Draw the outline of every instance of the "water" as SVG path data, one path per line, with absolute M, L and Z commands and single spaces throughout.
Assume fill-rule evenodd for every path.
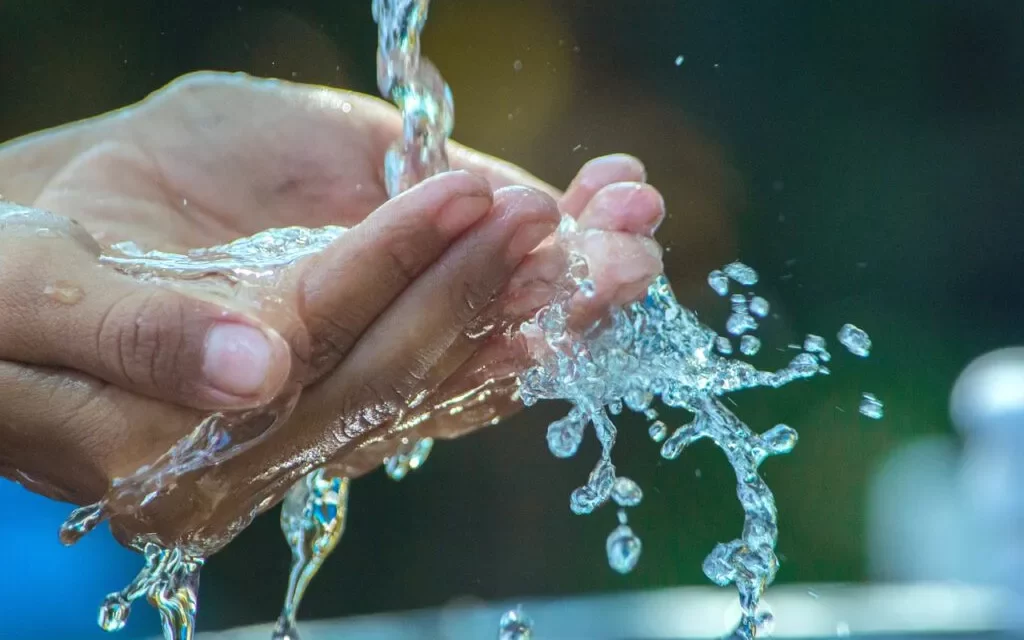
M 129 615 L 132 601 L 143 596 L 159 611 L 164 637 L 173 640 L 190 640 L 194 634 L 199 576 L 199 570 L 204 562 L 202 558 L 190 557 L 179 549 L 166 549 L 155 543 L 146 543 L 136 547 L 145 557 L 145 566 L 133 581 L 124 590 L 107 595 L 100 609 L 98 623 L 106 631 L 116 631 L 124 628 Z
M 770 310 L 770 305 L 765 298 L 759 296 L 755 296 L 750 299 L 749 308 L 750 312 L 754 315 L 763 318 L 767 316 Z
M 450 90 L 430 61 L 420 55 L 420 34 L 426 22 L 429 0 L 373 0 L 372 14 L 378 25 L 378 83 L 382 95 L 392 99 L 400 110 L 403 121 L 403 137 L 392 144 L 385 157 L 385 182 L 389 197 L 394 197 L 422 180 L 449 169 L 445 145 L 454 125 L 453 99 Z M 273 640 L 299 640 L 296 624 L 296 614 L 306 588 L 337 544 L 343 531 L 349 480 L 320 469 L 312 473 L 290 490 L 282 512 L 281 526 L 292 552 L 292 569 L 284 605 Z M 395 452 L 383 460 L 386 473 L 397 482 L 424 463 L 433 447 L 433 439 L 402 437 Z
M 789 453 L 797 443 L 797 431 L 781 423 L 759 435 L 724 405 L 723 396 L 744 389 L 762 386 L 779 387 L 797 380 L 825 374 L 816 340 L 779 371 L 762 371 L 745 362 L 733 360 L 716 353 L 721 338 L 676 301 L 666 278 L 659 277 L 642 301 L 611 311 L 606 322 L 584 334 L 573 332 L 564 321 L 572 294 L 563 294 L 521 329 L 523 334 L 541 335 L 531 354 L 536 364 L 520 376 L 520 394 L 527 405 L 543 399 L 567 399 L 573 406 L 567 415 L 549 425 L 548 444 L 553 454 L 562 458 L 575 454 L 589 426 L 601 444 L 602 452 L 586 483 L 570 495 L 570 509 L 577 514 L 591 513 L 610 499 L 619 502 L 630 481 L 617 477 L 611 454 L 618 433 L 606 407 L 624 405 L 632 411 L 645 412 L 655 397 L 669 407 L 687 410 L 693 416 L 661 443 L 661 457 L 675 460 L 688 445 L 705 438 L 719 446 L 733 466 L 737 480 L 737 494 L 745 515 L 741 538 L 715 546 L 702 565 L 708 578 L 720 586 L 734 584 L 739 591 L 742 615 L 735 637 L 752 639 L 771 617 L 758 609 L 760 597 L 776 575 L 779 561 L 774 551 L 777 537 L 777 515 L 773 495 L 757 470 L 768 457 Z M 632 570 L 639 560 L 642 543 L 623 518 L 606 540 L 609 567 L 621 574 Z M 721 270 L 743 287 L 758 280 L 752 268 L 736 263 Z M 735 294 L 729 299 L 733 313 L 727 325 L 737 316 L 749 316 L 746 296 Z M 570 221 L 560 228 L 561 240 L 572 248 L 576 231 Z M 648 427 L 656 442 L 664 426 L 660 421 Z
M 418 469 L 426 460 L 433 446 L 434 442 L 432 438 L 402 438 L 399 446 L 393 455 L 384 459 L 385 471 L 390 478 L 397 481 L 403 479 L 409 471 Z
M 852 324 L 845 324 L 840 330 L 838 334 L 838 338 L 841 344 L 852 354 L 862 357 L 867 357 L 870 353 L 872 345 L 871 339 L 866 332 Z
M 863 393 L 859 408 L 859 413 L 864 416 L 876 420 L 881 419 L 884 415 L 884 404 L 873 393 Z
M 497 636 L 499 640 L 531 640 L 533 631 L 533 621 L 524 612 L 521 606 L 515 609 L 509 610 L 502 615 L 499 622 L 499 627 Z
M 84 297 L 84 292 L 81 287 L 69 281 L 59 280 L 52 284 L 45 286 L 43 292 L 48 298 L 65 305 L 73 305 L 80 301 Z
M 708 276 L 708 283 L 712 290 L 720 296 L 727 296 L 729 289 L 729 279 L 723 271 L 719 270 L 712 270 Z
M 643 493 L 633 480 L 618 476 L 611 454 L 619 432 L 611 417 L 629 409 L 649 420 L 648 433 L 666 460 L 676 459 L 693 442 L 706 438 L 722 449 L 734 469 L 745 523 L 739 538 L 716 545 L 702 566 L 711 582 L 738 588 L 742 615 L 735 637 L 752 639 L 771 619 L 759 606 L 761 595 L 777 574 L 777 516 L 773 494 L 758 472 L 766 458 L 790 452 L 798 441 L 795 429 L 781 423 L 759 434 L 724 405 L 723 396 L 748 388 L 781 386 L 828 372 L 824 341 L 806 339 L 803 350 L 778 371 L 762 371 L 743 361 L 730 359 L 731 342 L 700 322 L 694 313 L 677 302 L 666 277 L 657 278 L 642 301 L 609 311 L 604 321 L 582 333 L 568 325 L 574 293 L 592 291 L 574 220 L 565 216 L 557 236 L 569 255 L 563 286 L 551 303 L 518 329 L 526 337 L 534 364 L 518 375 L 519 395 L 526 406 L 547 399 L 567 400 L 572 406 L 567 415 L 549 425 L 547 438 L 550 451 L 561 458 L 575 455 L 588 431 L 595 433 L 602 451 L 586 482 L 570 494 L 569 505 L 574 514 L 589 514 L 611 500 L 626 508 L 640 505 Z M 374 0 L 373 13 L 379 27 L 378 80 L 382 94 L 392 99 L 402 112 L 404 136 L 390 147 L 385 158 L 386 185 L 391 196 L 448 167 L 444 144 L 455 124 L 451 93 L 434 66 L 418 54 L 429 3 L 425 0 Z M 295 262 L 320 251 L 346 231 L 338 226 L 321 229 L 290 228 L 271 230 L 222 246 L 178 255 L 144 250 L 128 242 L 110 249 L 102 262 L 140 279 L 194 280 L 219 295 L 238 296 L 240 291 L 260 305 L 276 304 L 272 291 L 281 274 Z M 163 492 L 182 476 L 212 466 L 245 450 L 287 419 L 300 391 L 296 387 L 268 406 L 255 411 L 212 414 L 156 462 L 116 481 L 102 501 L 75 511 L 62 529 L 62 539 L 69 544 L 112 515 L 133 514 L 160 503 Z M 193 634 L 199 572 L 204 558 L 225 545 L 271 502 L 267 494 L 225 532 L 199 528 L 182 541 L 134 540 L 147 563 L 134 582 L 104 602 L 99 623 L 111 631 L 124 626 L 133 600 L 145 594 L 162 615 L 165 639 L 188 640 Z M 281 522 L 293 554 L 293 566 L 276 638 L 296 640 L 295 615 L 306 588 L 343 533 L 349 482 L 342 468 L 323 467 L 331 452 L 324 452 L 287 494 Z M 733 293 L 725 331 L 740 338 L 740 353 L 751 355 L 753 334 L 770 309 L 764 298 Z M 624 508 L 605 545 L 610 568 L 624 574 L 638 566 L 643 542 L 628 524 Z M 433 442 L 407 438 L 384 463 L 391 477 L 400 478 L 424 462 Z M 736 261 L 709 275 L 708 283 L 718 295 L 729 296 L 730 282 L 748 288 L 759 282 L 756 270 Z M 518 609 L 502 616 L 500 638 L 529 638 L 532 630 L 527 618 Z M 839 333 L 840 342 L 856 355 L 867 357 L 871 345 L 866 333 L 848 324 Z M 692 416 L 671 431 L 651 405 L 656 401 Z
M 633 507 L 639 505 L 642 500 L 643 496 L 642 490 L 638 484 L 629 478 L 623 477 L 618 477 L 613 487 L 612 496 L 616 503 L 622 507 Z
M 758 283 L 758 274 L 754 269 L 741 262 L 733 262 L 723 268 L 723 271 L 727 277 L 744 286 L 752 286 Z
M 761 347 L 761 341 L 757 337 L 750 335 L 745 335 L 741 337 L 740 346 L 740 351 L 743 355 L 752 356 L 757 354 Z
M 349 479 L 332 474 L 329 469 L 320 469 L 311 473 L 290 489 L 282 505 L 281 526 L 292 553 L 292 563 L 285 602 L 273 635 L 274 640 L 300 640 L 296 625 L 296 615 L 305 591 L 323 563 L 336 546 L 344 532 L 350 483 Z

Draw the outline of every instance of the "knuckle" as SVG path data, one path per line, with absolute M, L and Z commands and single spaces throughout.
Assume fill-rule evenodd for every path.
M 97 349 L 109 368 L 130 383 L 139 386 L 150 386 L 166 391 L 177 390 L 183 382 L 176 368 L 184 345 L 184 307 L 180 298 L 172 293 L 160 290 L 148 290 L 131 293 L 114 303 L 101 321 L 98 333 Z
M 323 314 L 318 314 L 310 317 L 310 324 L 313 328 L 315 342 L 313 347 L 310 364 L 316 373 L 320 374 L 335 366 L 347 356 L 358 339 L 360 333 L 352 327 L 357 325 L 342 317 L 335 317 Z
M 494 297 L 494 288 L 485 278 L 471 277 L 469 278 L 459 278 L 450 280 L 451 284 L 449 289 L 451 300 L 451 305 L 456 321 L 461 324 L 473 320 Z
M 419 276 L 423 268 L 423 261 L 424 247 L 429 244 L 429 240 L 419 233 L 415 233 L 412 228 L 405 228 L 391 233 L 388 239 L 384 244 L 384 252 L 388 269 L 393 272 L 403 285 L 407 285 Z

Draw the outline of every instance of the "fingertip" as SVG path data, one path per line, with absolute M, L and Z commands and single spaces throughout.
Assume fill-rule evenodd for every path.
M 659 191 L 650 185 L 638 182 L 622 182 L 609 185 L 601 189 L 586 206 L 580 217 L 580 224 L 584 228 L 626 232 L 646 236 L 653 235 L 665 217 L 665 202 Z
M 579 217 L 588 203 L 600 189 L 608 185 L 619 182 L 646 182 L 646 171 L 642 162 L 636 157 L 626 154 L 612 154 L 591 160 L 582 167 L 559 203 L 562 210 L 574 217 Z

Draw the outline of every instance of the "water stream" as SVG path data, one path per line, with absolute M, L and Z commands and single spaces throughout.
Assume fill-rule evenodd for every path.
M 641 504 L 644 492 L 633 480 L 618 474 L 611 455 L 619 434 L 613 418 L 627 410 L 645 416 L 647 436 L 657 444 L 662 458 L 673 461 L 693 442 L 708 438 L 723 451 L 735 471 L 744 524 L 739 538 L 718 544 L 704 560 L 704 574 L 717 585 L 736 585 L 742 616 L 733 637 L 751 640 L 771 618 L 758 605 L 780 566 L 775 551 L 778 529 L 774 496 L 758 472 L 766 458 L 790 452 L 798 442 L 795 429 L 780 423 L 758 433 L 724 404 L 726 395 L 754 387 L 775 387 L 829 373 L 831 358 L 825 338 L 809 334 L 786 367 L 764 372 L 741 358 L 756 355 L 763 345 L 754 333 L 769 315 L 770 304 L 750 289 L 758 283 L 757 271 L 737 261 L 709 274 L 708 285 L 728 302 L 731 311 L 721 335 L 700 322 L 694 313 L 678 303 L 665 276 L 657 278 L 640 302 L 610 310 L 600 323 L 579 331 L 568 322 L 575 301 L 593 291 L 575 222 L 566 215 L 557 233 L 568 257 L 563 283 L 551 303 L 518 328 L 534 364 L 518 375 L 518 396 L 527 407 L 546 399 L 569 401 L 571 410 L 547 428 L 548 447 L 556 457 L 574 456 L 588 431 L 595 433 L 602 451 L 588 479 L 569 498 L 570 510 L 585 515 L 611 501 L 618 507 L 618 523 L 606 542 L 607 561 L 613 570 L 627 574 L 639 564 L 643 544 L 628 522 L 628 510 Z M 384 171 L 390 197 L 449 167 L 445 147 L 454 123 L 452 94 L 435 67 L 420 55 L 420 35 L 427 18 L 428 0 L 374 0 L 372 10 L 380 31 L 377 61 L 379 90 L 399 107 L 404 133 L 387 152 Z M 273 229 L 223 246 L 196 250 L 183 255 L 144 251 L 128 242 L 111 248 L 102 261 L 140 279 L 200 281 L 228 296 L 246 295 L 262 304 L 275 304 L 274 288 L 287 266 L 323 249 L 346 231 L 342 227 L 312 228 Z M 62 541 L 71 544 L 108 517 L 133 514 L 160 501 L 162 494 L 180 478 L 241 454 L 287 418 L 301 390 L 296 385 L 268 406 L 255 411 L 212 414 L 157 461 L 114 483 L 102 501 L 76 510 L 61 530 Z M 145 558 L 145 566 L 129 587 L 108 596 L 100 612 L 100 625 L 108 631 L 123 628 L 134 599 L 144 596 L 160 611 L 166 639 L 187 640 L 193 636 L 199 574 L 205 558 L 226 544 L 270 503 L 263 499 L 226 531 L 198 531 L 170 546 L 143 535 L 132 542 Z M 287 492 L 280 522 L 294 558 L 287 593 L 274 639 L 297 640 L 296 615 L 303 593 L 344 532 L 349 484 L 345 469 L 318 461 L 303 469 L 303 477 Z M 434 442 L 400 434 L 383 464 L 391 478 L 400 479 L 424 462 Z M 847 324 L 837 332 L 838 341 L 857 357 L 868 357 L 872 342 L 865 331 Z M 507 613 L 500 623 L 499 638 L 529 638 L 533 628 L 519 610 Z M 689 418 L 671 429 L 659 416 L 655 403 L 688 413 Z M 882 402 L 865 392 L 859 410 L 870 418 L 882 417 Z

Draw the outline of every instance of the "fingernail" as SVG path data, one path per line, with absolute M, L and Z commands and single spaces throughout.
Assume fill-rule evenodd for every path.
M 516 266 L 535 248 L 549 235 L 554 232 L 556 225 L 551 222 L 536 222 L 528 224 L 517 230 L 509 243 L 507 251 L 507 260 L 510 265 Z
M 489 211 L 491 199 L 488 193 L 484 193 L 457 196 L 445 205 L 438 220 L 438 226 L 446 236 L 455 236 L 460 234 L 482 218 Z
M 223 393 L 235 396 L 249 396 L 258 395 L 264 388 L 272 364 L 273 348 L 267 336 L 260 330 L 243 324 L 229 323 L 216 325 L 207 333 L 203 362 L 203 374 L 208 385 Z

